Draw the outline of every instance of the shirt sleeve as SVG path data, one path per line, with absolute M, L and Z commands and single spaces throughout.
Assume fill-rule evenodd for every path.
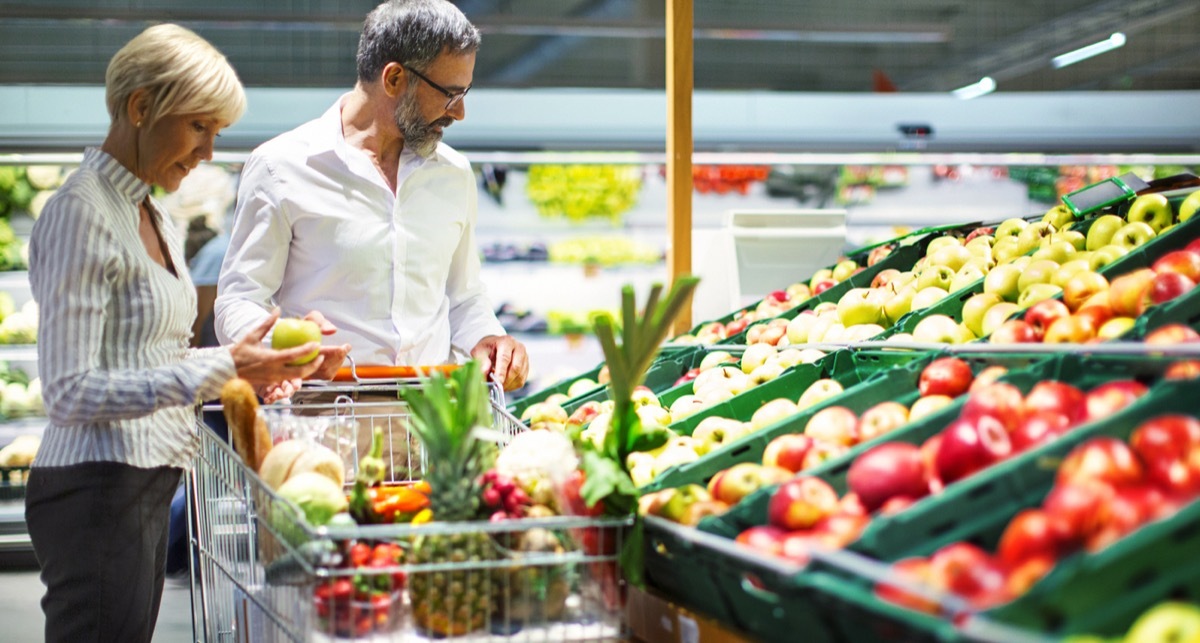
M 220 387 L 236 374 L 229 350 L 154 368 L 113 370 L 103 368 L 102 352 L 109 350 L 139 350 L 138 346 L 111 346 L 106 339 L 105 326 L 120 321 L 108 319 L 126 267 L 120 245 L 94 204 L 67 194 L 50 202 L 36 224 L 30 243 L 30 281 L 35 300 L 39 302 L 39 373 L 42 379 L 45 407 L 52 422 L 60 427 L 143 417 L 163 408 L 191 405 L 219 394 Z
M 481 265 L 475 234 L 477 219 L 477 193 L 473 172 L 466 170 L 468 201 L 467 225 L 453 256 L 446 287 L 446 291 L 449 301 L 449 318 L 451 330 L 451 345 L 468 354 L 483 337 L 507 334 L 497 318 L 480 276 Z
M 218 282 L 218 294 L 214 304 L 215 329 L 218 340 L 223 344 L 235 343 L 269 316 L 272 303 L 283 281 L 292 234 L 291 229 L 280 207 L 282 190 L 264 157 L 252 154 L 243 168 L 234 220 L 230 233 L 229 243 Z

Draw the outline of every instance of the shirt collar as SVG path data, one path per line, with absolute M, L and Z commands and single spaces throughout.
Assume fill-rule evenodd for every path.
M 108 180 L 115 189 L 135 205 L 143 201 L 150 192 L 151 186 L 140 179 L 131 172 L 115 158 L 98 148 L 90 147 L 85 150 L 82 166 L 91 168 Z
M 332 135 L 321 142 L 321 150 L 331 150 L 340 158 L 343 163 L 349 165 L 349 153 L 350 147 L 345 138 L 341 120 L 341 110 L 343 102 L 350 94 L 349 92 L 339 97 L 335 102 L 320 118 L 323 124 L 322 130 Z M 407 146 L 402 149 L 399 164 L 401 174 L 409 173 L 428 162 L 442 163 L 443 159 L 439 147 L 435 152 L 433 156 L 428 158 L 420 157 Z

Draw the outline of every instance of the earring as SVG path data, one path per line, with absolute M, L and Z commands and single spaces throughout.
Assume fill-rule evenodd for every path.
M 135 128 L 140 128 L 142 123 L 140 120 L 135 123 Z

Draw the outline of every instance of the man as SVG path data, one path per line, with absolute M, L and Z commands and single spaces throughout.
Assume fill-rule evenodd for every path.
M 215 302 L 216 332 L 223 344 L 237 340 L 278 304 L 286 315 L 300 316 L 313 309 L 322 311 L 358 364 L 422 365 L 448 363 L 456 350 L 477 359 L 508 391 L 523 385 L 528 369 L 525 347 L 504 333 L 481 286 L 475 234 L 477 191 L 468 160 L 441 141 L 444 128 L 465 117 L 464 99 L 471 85 L 480 35 L 461 12 L 447 0 L 389 0 L 368 14 L 359 43 L 356 86 L 319 118 L 263 144 L 248 159 L 243 170 L 235 220 Z

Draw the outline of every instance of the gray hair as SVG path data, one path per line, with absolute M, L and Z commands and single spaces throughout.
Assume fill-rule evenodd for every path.
M 453 54 L 464 54 L 478 51 L 481 40 L 479 32 L 456 6 L 446 0 L 388 0 L 371 11 L 366 18 L 357 53 L 357 72 L 360 82 L 374 82 L 388 62 L 398 62 L 423 71 L 444 51 Z
M 110 61 L 106 73 L 106 103 L 113 124 L 125 117 L 129 98 L 138 88 L 147 90 L 150 97 L 147 120 L 150 125 L 164 116 L 178 114 L 213 114 L 220 120 L 231 124 L 240 118 L 246 109 L 246 98 L 241 82 L 223 54 L 206 40 L 188 29 L 174 24 L 160 24 L 148 28 L 123 46 Z

